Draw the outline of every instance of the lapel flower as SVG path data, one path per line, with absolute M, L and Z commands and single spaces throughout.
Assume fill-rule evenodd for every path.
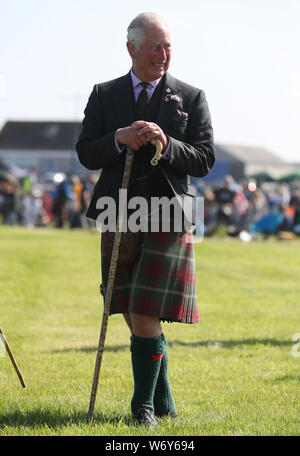
M 179 103 L 183 100 L 180 97 L 174 94 L 172 94 L 170 89 L 168 88 L 167 87 L 166 92 L 167 94 L 165 95 L 164 100 L 166 102 L 172 101 L 178 103 Z
M 188 113 L 184 112 L 181 108 L 182 108 L 182 98 L 172 93 L 170 88 L 166 88 L 166 93 L 163 99 L 166 102 L 170 102 L 170 108 L 175 111 L 176 109 L 176 113 L 175 116 L 180 119 L 183 120 L 188 120 Z
M 176 95 L 172 94 L 170 97 L 170 100 L 174 101 L 178 103 L 181 101 L 181 98 Z

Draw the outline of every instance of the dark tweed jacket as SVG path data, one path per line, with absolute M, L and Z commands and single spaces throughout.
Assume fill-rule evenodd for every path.
M 192 209 L 195 192 L 191 185 L 189 176 L 203 177 L 209 172 L 215 161 L 215 155 L 210 114 L 204 92 L 174 78 L 167 72 L 160 82 L 160 97 L 154 121 L 158 124 L 165 134 L 169 136 L 170 146 L 168 157 L 160 160 L 158 166 L 173 195 L 190 197 L 191 204 L 185 204 L 185 214 L 188 220 L 195 222 L 195 215 Z M 118 200 L 118 191 L 121 186 L 125 160 L 125 153 L 120 153 L 116 150 L 114 138 L 117 128 L 128 126 L 135 120 L 134 105 L 134 99 L 130 73 L 128 74 L 114 80 L 95 85 L 89 99 L 85 110 L 82 129 L 76 148 L 79 159 L 82 165 L 90 170 L 102 170 L 100 177 L 95 187 L 92 199 L 87 212 L 88 217 L 96 219 L 100 211 L 96 209 L 96 201 L 103 196 L 111 196 Z M 149 157 L 154 155 L 150 145 Z

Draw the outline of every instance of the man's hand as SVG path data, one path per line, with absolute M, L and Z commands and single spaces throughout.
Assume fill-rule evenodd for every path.
M 132 127 L 137 130 L 137 134 L 139 137 L 143 137 L 149 142 L 153 145 L 155 146 L 155 140 L 156 138 L 160 140 L 163 146 L 163 151 L 165 151 L 168 145 L 168 140 L 166 136 L 159 126 L 153 122 L 149 122 L 140 120 L 142 121 L 137 121 L 132 124 Z
M 149 142 L 155 146 L 155 138 L 158 138 L 162 142 L 163 148 L 163 152 L 167 147 L 168 143 L 168 139 L 158 125 L 152 122 L 140 121 L 135 121 L 131 126 L 118 129 L 116 135 L 116 139 L 119 145 L 126 145 L 130 146 L 133 150 L 137 151 L 141 147 Z
M 132 126 L 128 126 L 130 127 L 126 127 L 118 129 L 116 133 L 116 139 L 118 143 L 120 146 L 125 145 L 126 145 L 130 146 L 133 150 L 137 151 L 141 146 L 146 145 L 148 141 L 147 141 L 145 136 L 138 135 L 138 133 L 137 129 Z

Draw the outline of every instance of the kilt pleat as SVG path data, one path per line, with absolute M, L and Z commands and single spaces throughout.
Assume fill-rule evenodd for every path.
M 197 303 L 196 276 L 193 237 L 192 231 L 182 233 L 166 232 L 151 232 L 143 233 L 143 239 L 140 252 L 132 265 L 117 264 L 115 281 L 110 310 L 110 314 L 119 313 L 135 313 L 158 317 L 162 320 L 186 323 L 196 323 L 200 321 Z M 102 273 L 102 283 L 105 291 L 111 259 L 102 253 L 101 257 Z

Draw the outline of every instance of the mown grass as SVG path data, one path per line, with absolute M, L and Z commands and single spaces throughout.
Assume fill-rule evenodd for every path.
M 198 325 L 163 324 L 163 329 L 168 341 L 170 377 L 179 417 L 175 420 L 161 419 L 159 428 L 150 431 L 133 426 L 130 414 L 130 403 L 133 385 L 130 358 L 128 330 L 119 314 L 110 318 L 100 379 L 93 425 L 87 425 L 86 420 L 103 307 L 99 289 L 100 277 L 99 234 L 94 231 L 37 229 L 31 231 L 21 228 L 0 227 L 0 325 L 4 331 L 27 383 L 27 389 L 21 387 L 7 355 L 0 357 L 0 436 L 34 435 L 51 436 L 81 435 L 128 436 L 152 435 L 156 436 L 247 435 L 300 435 L 299 387 L 300 383 L 300 356 L 292 356 L 293 335 L 300 332 L 299 301 L 300 241 L 281 242 L 274 239 L 243 244 L 236 240 L 224 238 L 207 239 L 196 245 L 196 254 L 199 306 L 202 322 Z

